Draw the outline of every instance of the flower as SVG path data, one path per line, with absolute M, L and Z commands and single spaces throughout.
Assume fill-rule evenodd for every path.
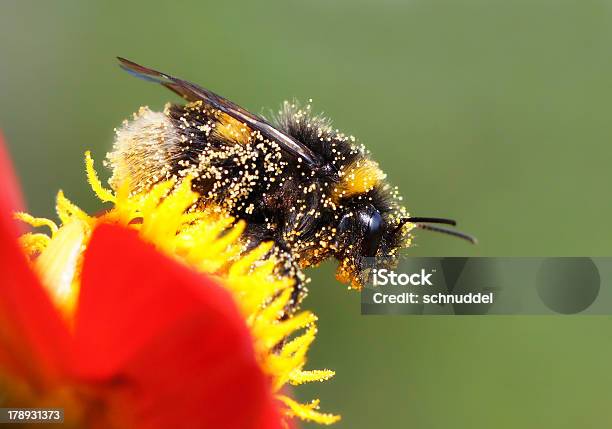
M 7 214 L 18 205 L 18 193 L 0 200 L 0 336 L 0 384 L 9 394 L 3 406 L 60 406 L 66 408 L 66 422 L 81 427 L 190 427 L 280 428 L 286 415 L 327 424 L 337 421 L 339 417 L 317 411 L 318 401 L 302 405 L 285 394 L 284 385 L 326 380 L 334 374 L 330 371 L 304 371 L 306 352 L 316 333 L 315 316 L 305 310 L 280 319 L 291 293 L 292 279 L 273 277 L 274 260 L 266 257 L 271 246 L 268 242 L 245 254 L 239 241 L 244 225 L 214 211 L 192 210 L 198 196 L 191 189 L 189 177 L 180 183 L 162 182 L 148 192 L 130 195 L 123 186 L 115 192 L 104 189 L 97 177 L 90 154 L 86 156 L 87 176 L 97 196 L 114 206 L 98 216 L 89 216 L 59 193 L 56 204 L 61 225 L 19 212 L 16 217 L 34 226 L 50 228 L 50 235 L 29 232 L 18 238 L 27 258 L 15 243 L 16 230 Z M 1 183 L 15 183 L 0 143 Z

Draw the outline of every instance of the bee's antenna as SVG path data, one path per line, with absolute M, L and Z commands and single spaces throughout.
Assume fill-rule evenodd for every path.
M 470 235 L 457 231 L 441 227 L 419 223 L 414 223 L 418 228 L 431 231 L 438 232 L 450 235 L 466 240 L 473 244 L 477 244 L 478 242 L 476 238 Z
M 460 238 L 470 242 L 470 243 L 475 244 L 478 242 L 476 238 L 468 234 L 438 226 L 430 225 L 428 223 L 446 224 L 454 226 L 456 225 L 456 221 L 450 219 L 427 217 L 410 217 L 406 218 L 402 218 L 395 230 L 401 229 L 404 224 L 409 222 L 415 224 L 415 226 L 421 229 L 442 233 Z
M 443 218 L 427 217 L 408 217 L 410 218 L 406 218 L 407 222 L 416 223 L 431 223 L 446 224 L 454 226 L 457 224 L 455 220 Z

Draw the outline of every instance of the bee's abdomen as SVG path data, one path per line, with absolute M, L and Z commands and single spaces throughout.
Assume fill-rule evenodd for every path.
M 173 173 L 175 160 L 179 155 L 178 150 L 180 137 L 171 121 L 164 113 L 151 111 L 148 107 L 142 107 L 135 113 L 132 121 L 125 121 L 120 128 L 116 130 L 116 138 L 112 150 L 107 156 L 107 160 L 113 172 L 110 183 L 115 190 L 123 184 L 129 183 L 131 191 L 142 191 L 148 189 L 156 183 L 162 180 L 169 179 Z

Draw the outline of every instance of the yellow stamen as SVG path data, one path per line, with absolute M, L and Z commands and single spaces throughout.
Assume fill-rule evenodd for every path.
M 52 234 L 56 233 L 58 229 L 57 225 L 52 221 L 48 219 L 44 218 L 38 218 L 34 217 L 27 213 L 19 212 L 14 214 L 15 219 L 19 220 L 33 227 L 37 227 L 48 226 Z
M 21 246 L 26 250 L 26 254 L 31 257 L 42 252 L 46 248 L 50 242 L 50 237 L 45 234 L 37 233 L 26 233 L 19 238 Z
M 340 416 L 325 413 L 321 413 L 317 411 L 319 403 L 317 399 L 310 404 L 301 404 L 286 396 L 282 395 L 278 395 L 278 399 L 285 404 L 288 408 L 287 414 L 289 415 L 298 417 L 304 420 L 309 420 L 317 423 L 329 425 L 335 423 L 340 420 Z
M 326 381 L 334 376 L 336 372 L 329 370 L 314 370 L 304 371 L 294 370 L 290 375 L 290 383 L 293 385 L 298 385 L 311 382 L 317 381 L 321 382 Z
M 56 200 L 56 209 L 58 216 L 62 223 L 62 225 L 68 224 L 72 219 L 77 218 L 83 221 L 88 222 L 90 219 L 88 215 L 77 206 L 72 203 L 64 196 L 63 191 L 60 190 L 57 195 Z
M 96 172 L 94 168 L 94 161 L 91 155 L 90 151 L 86 151 L 85 155 L 86 171 L 88 181 L 92 189 L 96 195 L 101 201 L 106 202 L 115 202 L 115 197 L 112 192 L 104 188 L 98 177 Z

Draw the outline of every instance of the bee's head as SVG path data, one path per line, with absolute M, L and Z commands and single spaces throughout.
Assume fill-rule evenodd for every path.
M 398 252 L 401 248 L 409 246 L 412 239 L 411 231 L 415 228 L 430 230 L 451 235 L 476 243 L 476 238 L 460 232 L 432 225 L 432 223 L 455 225 L 455 221 L 447 219 L 424 217 L 409 217 L 398 219 L 393 216 L 385 215 L 372 205 L 368 204 L 346 214 L 341 219 L 336 230 L 336 258 L 340 261 L 336 276 L 341 282 L 350 283 L 352 287 L 361 288 L 367 280 L 370 270 L 374 265 L 378 268 L 392 268 L 397 264 Z
M 349 283 L 356 288 L 362 287 L 367 277 L 366 267 L 372 263 L 375 258 L 378 263 L 393 265 L 397 259 L 397 253 L 401 247 L 409 247 L 412 236 L 410 232 L 414 227 L 414 223 L 393 221 L 391 216 L 386 215 L 371 204 L 367 204 L 343 215 L 336 229 L 336 257 L 339 261 L 337 277 L 341 282 Z

